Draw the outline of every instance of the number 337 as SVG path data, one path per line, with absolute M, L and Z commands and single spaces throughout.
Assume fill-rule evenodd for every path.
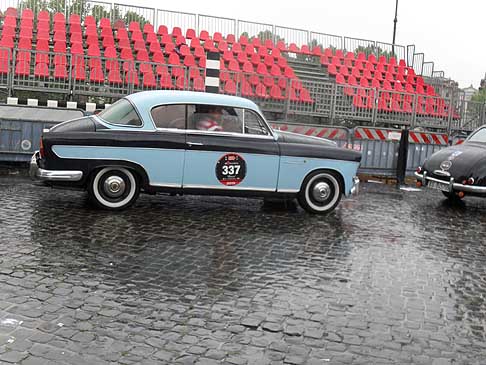
M 222 168 L 222 175 L 238 175 L 239 172 L 241 167 L 240 165 L 224 165 Z

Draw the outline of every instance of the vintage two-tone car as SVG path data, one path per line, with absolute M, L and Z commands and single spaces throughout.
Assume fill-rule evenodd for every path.
M 324 139 L 276 131 L 270 128 L 256 104 L 243 98 L 207 93 L 164 91 L 150 91 L 133 94 L 118 101 L 99 114 L 64 122 L 43 133 L 40 150 L 33 155 L 30 174 L 50 186 L 86 189 L 91 200 L 99 207 L 112 210 L 125 208 L 133 204 L 141 191 L 146 193 L 203 194 L 297 198 L 304 209 L 313 213 L 325 213 L 334 209 L 343 195 L 349 195 L 356 192 L 359 182 L 356 176 L 361 157 L 359 152 L 339 148 L 332 142 Z
M 467 195 L 474 196 L 486 197 L 486 126 L 483 126 L 472 133 L 463 144 L 453 146 L 440 150 L 434 154 L 419 167 L 415 173 L 417 180 L 417 185 L 422 186 L 441 191 L 449 200 L 459 200 L 463 198 Z

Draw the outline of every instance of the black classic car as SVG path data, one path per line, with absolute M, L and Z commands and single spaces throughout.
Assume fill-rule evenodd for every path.
M 452 146 L 441 150 L 432 155 L 415 173 L 417 180 L 417 185 L 441 191 L 444 195 L 451 200 L 458 200 L 463 198 L 468 195 L 475 196 L 486 197 L 486 126 L 483 126 L 472 133 L 463 144 Z

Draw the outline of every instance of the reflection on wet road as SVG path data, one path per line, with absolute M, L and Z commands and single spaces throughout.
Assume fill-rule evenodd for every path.
M 311 216 L 298 209 L 265 209 L 259 200 L 213 197 L 187 197 L 143 196 L 133 209 L 115 214 L 90 208 L 83 193 L 32 186 L 28 180 L 0 178 L 0 363 L 148 363 L 293 363 L 367 363 L 480 364 L 486 359 L 485 327 L 486 267 L 485 233 L 486 200 L 473 199 L 460 206 L 451 206 L 438 194 L 431 192 L 407 192 L 383 185 L 366 185 L 359 197 L 344 200 L 337 211 L 326 217 Z

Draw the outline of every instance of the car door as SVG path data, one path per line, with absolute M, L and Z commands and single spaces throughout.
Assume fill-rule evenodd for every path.
M 182 187 L 183 175 L 183 168 L 185 155 L 186 141 L 185 132 L 186 110 L 186 105 L 182 104 L 172 104 L 155 106 L 150 113 L 155 126 L 156 130 L 152 138 L 157 141 L 157 152 L 153 152 L 153 156 L 147 169 L 149 172 L 150 184 L 159 187 L 178 188 Z
M 254 111 L 240 108 L 200 105 L 188 105 L 187 114 L 188 128 L 186 132 L 187 147 L 185 157 L 183 181 L 183 189 L 209 189 L 259 191 L 275 191 L 277 185 L 279 161 L 279 151 L 277 143 L 260 115 Z M 220 113 L 213 113 L 215 108 L 219 108 Z

